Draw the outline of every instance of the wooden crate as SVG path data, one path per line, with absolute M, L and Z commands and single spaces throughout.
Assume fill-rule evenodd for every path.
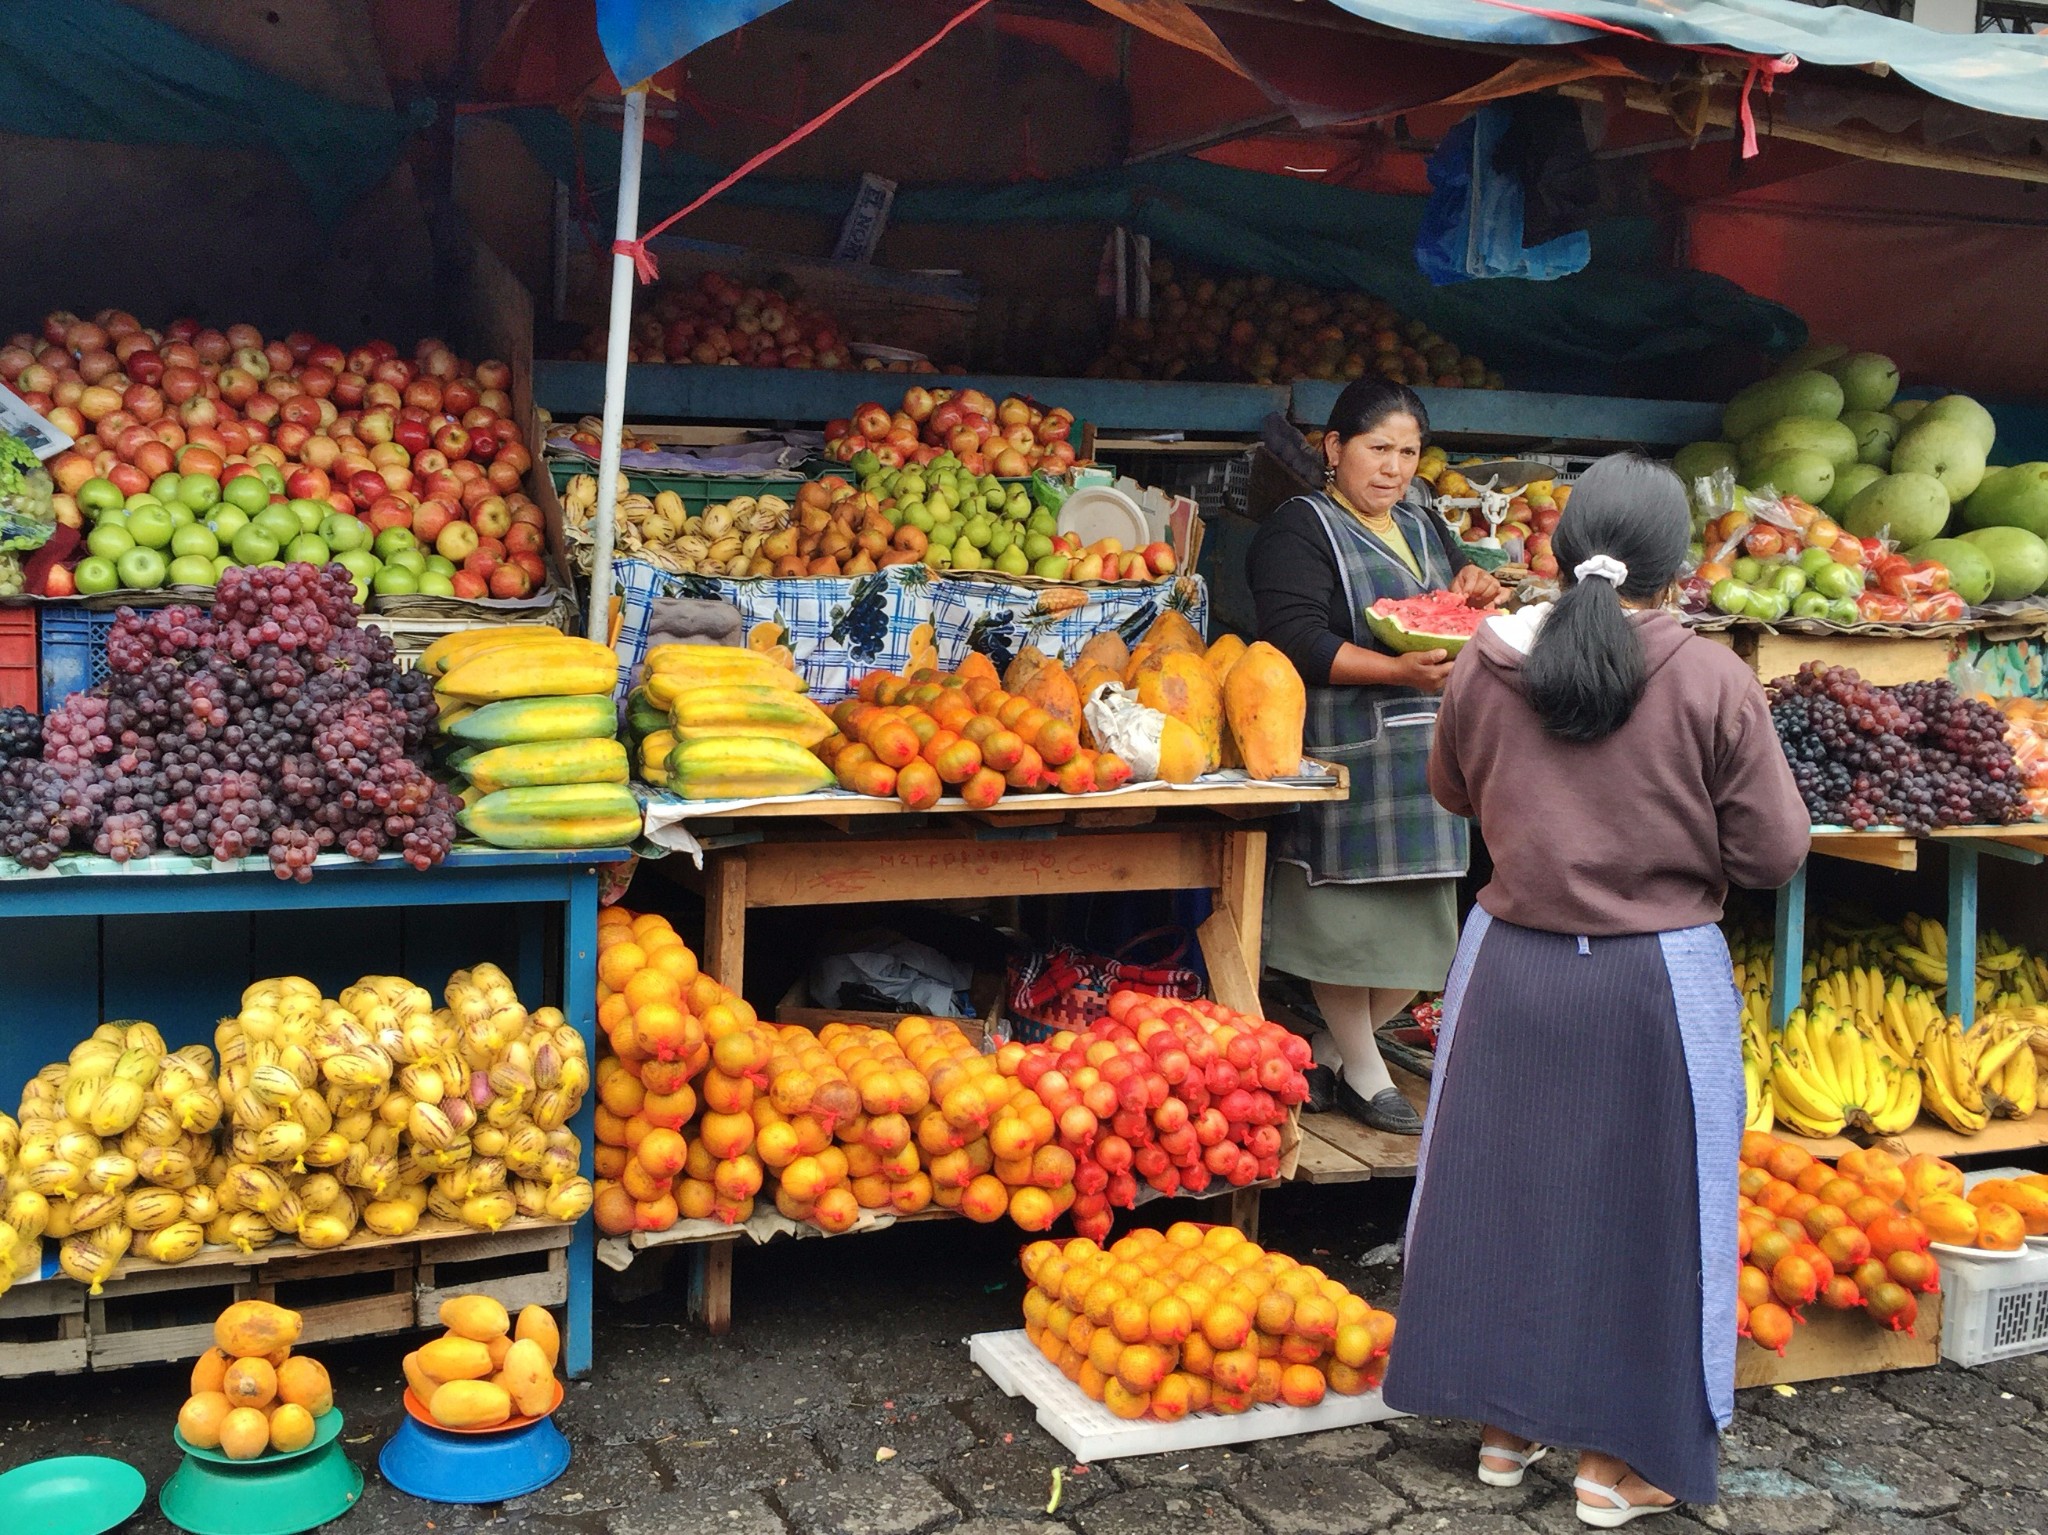
M 414 1324 L 413 1294 L 416 1272 L 416 1249 L 405 1244 L 299 1253 L 281 1256 L 252 1271 L 238 1299 L 262 1299 L 301 1313 L 304 1323 L 300 1341 L 305 1344 L 404 1331 Z
M 819 1008 L 811 1005 L 805 984 L 801 979 L 792 985 L 778 1004 L 775 1015 L 776 1023 L 799 1025 L 815 1032 L 831 1022 L 866 1025 L 891 1032 L 908 1013 Z M 968 1018 L 949 1018 L 980 1051 L 987 1053 L 1001 1033 L 1003 1020 L 1003 989 L 1001 977 L 977 974 L 970 992 L 984 1016 Z
M 145 1267 L 108 1283 L 101 1295 L 86 1299 L 90 1365 L 96 1371 L 195 1358 L 214 1342 L 214 1322 L 221 1312 L 237 1300 L 247 1298 L 251 1269 L 238 1263 L 197 1260 L 186 1265 Z
M 441 1303 L 462 1295 L 481 1294 L 493 1297 L 515 1314 L 526 1305 L 558 1307 L 568 1299 L 567 1248 L 574 1230 L 570 1226 L 553 1226 L 452 1239 L 419 1249 L 413 1300 L 414 1325 L 438 1328 Z
M 1783 1357 L 1745 1340 L 1737 1341 L 1736 1384 L 1738 1388 L 1794 1383 L 1903 1369 L 1929 1367 L 1938 1361 L 1942 1313 L 1942 1295 L 1934 1293 L 1920 1296 L 1915 1332 L 1909 1335 L 1881 1328 L 1862 1312 L 1838 1312 L 1816 1305 L 1806 1308 L 1806 1324 L 1797 1327 Z
M 81 1371 L 89 1364 L 85 1288 L 67 1280 L 17 1285 L 0 1298 L 0 1378 Z
M 1761 679 L 1767 682 L 1792 673 L 1808 662 L 1854 668 L 1866 681 L 1885 686 L 1947 678 L 1951 662 L 1961 653 L 1961 638 L 1912 635 L 1871 636 L 1783 634 L 1745 629 L 1734 631 L 1734 647 Z

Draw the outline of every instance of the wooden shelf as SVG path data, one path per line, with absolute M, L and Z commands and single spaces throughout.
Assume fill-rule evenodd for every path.
M 1950 1159 L 2012 1153 L 2048 1146 L 2048 1108 L 2025 1119 L 1994 1119 L 1982 1132 L 1966 1136 L 1925 1117 L 1899 1136 L 1876 1137 L 1876 1143 L 1900 1155 L 1925 1154 Z M 1843 1136 L 1812 1140 L 1784 1130 L 1786 1137 L 1816 1157 L 1831 1160 L 1862 1143 Z

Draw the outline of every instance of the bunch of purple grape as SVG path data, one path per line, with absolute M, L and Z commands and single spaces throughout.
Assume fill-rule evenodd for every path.
M 0 765 L 0 853 L 28 867 L 46 868 L 60 853 L 94 851 L 121 862 L 162 850 L 221 859 L 266 854 L 278 877 L 308 880 L 318 854 L 335 849 L 368 861 L 394 849 L 421 870 L 441 861 L 454 842 L 459 801 L 428 774 L 425 744 L 437 707 L 428 677 L 398 670 L 388 636 L 359 622 L 350 576 L 340 566 L 293 565 L 228 569 L 210 612 L 189 606 L 121 611 L 108 638 L 109 679 L 90 692 L 71 696 L 42 720 L 43 756 Z
M 2023 790 L 2001 713 L 1942 680 L 1887 687 L 1869 683 L 1852 669 L 1812 663 L 1769 684 L 1772 720 L 1813 822 L 1861 830 L 1894 825 L 1918 834 L 1961 824 L 2003 824 L 2026 816 Z

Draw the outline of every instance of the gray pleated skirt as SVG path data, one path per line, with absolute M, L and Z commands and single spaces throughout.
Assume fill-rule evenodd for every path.
M 1298 864 L 1275 860 L 1268 882 L 1264 960 L 1271 968 L 1318 983 L 1430 992 L 1443 986 L 1458 944 L 1457 881 L 1451 878 L 1409 879 L 1357 884 L 1309 885 L 1307 871 Z
M 1619 1456 L 1648 1481 L 1686 1502 L 1714 1501 L 1719 1447 L 1702 1365 L 1701 1223 L 1693 1101 L 1671 979 L 1656 934 L 1582 940 L 1494 921 L 1483 937 L 1458 1014 L 1449 1059 L 1439 1062 L 1436 1111 L 1409 1231 L 1398 1323 L 1384 1399 L 1404 1412 L 1487 1423 L 1545 1444 Z

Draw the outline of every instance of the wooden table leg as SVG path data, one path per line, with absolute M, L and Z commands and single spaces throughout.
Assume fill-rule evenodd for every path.
M 1219 906 L 1230 912 L 1237 929 L 1240 947 L 1255 983 L 1260 976 L 1267 865 L 1268 834 L 1264 830 L 1242 829 L 1229 832 L 1224 844 L 1223 883 L 1217 894 Z
M 1259 1236 L 1262 1190 L 1255 1188 L 1246 1188 L 1232 1191 L 1228 1223 L 1242 1233 L 1250 1241 L 1257 1242 Z
M 704 1318 L 708 1331 L 715 1336 L 722 1336 L 729 1331 L 732 1320 L 732 1270 L 737 1238 L 729 1238 L 704 1244 Z
M 739 848 L 708 855 L 705 879 L 705 916 L 704 971 L 734 993 L 742 993 L 744 972 L 744 940 L 747 894 L 746 849 Z

